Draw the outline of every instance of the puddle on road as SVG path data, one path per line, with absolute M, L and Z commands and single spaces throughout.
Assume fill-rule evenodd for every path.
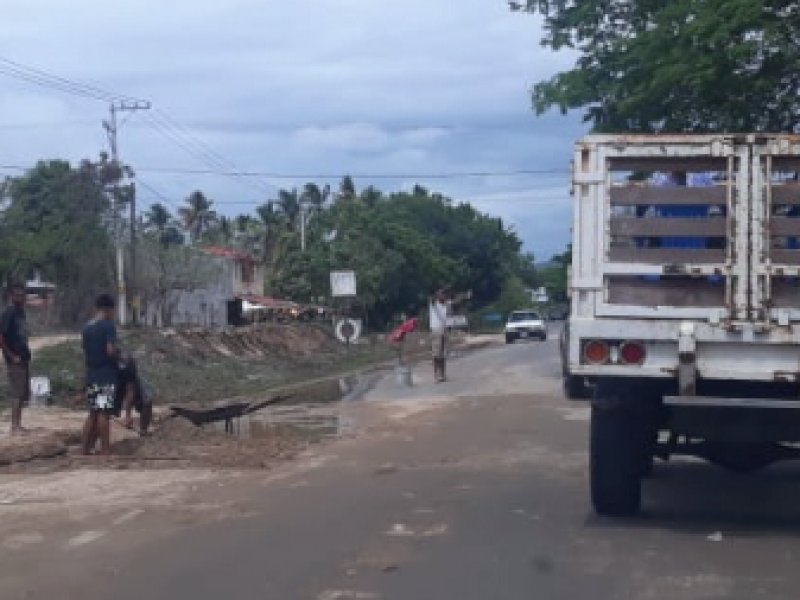
M 286 392 L 292 396 L 278 404 L 265 407 L 258 411 L 228 420 L 222 414 L 219 420 L 210 423 L 206 426 L 212 430 L 229 433 L 234 436 L 246 439 L 265 439 L 280 434 L 288 434 L 313 440 L 319 440 L 344 436 L 355 432 L 355 421 L 350 417 L 341 414 L 345 403 L 360 399 L 374 377 L 358 375 L 351 375 L 340 379 L 333 379 L 311 383 Z
M 314 439 L 324 439 L 344 436 L 355 432 L 355 420 L 340 414 L 336 408 L 329 405 L 317 405 L 300 404 L 281 407 L 272 407 L 232 420 L 230 434 L 243 438 L 264 438 L 271 437 L 277 433 L 289 433 Z M 212 426 L 219 431 L 226 431 L 225 422 L 217 422 Z

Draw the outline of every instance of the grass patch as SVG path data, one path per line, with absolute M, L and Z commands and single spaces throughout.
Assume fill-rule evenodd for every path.
M 322 350 L 297 354 L 277 352 L 255 357 L 229 356 L 222 353 L 204 351 L 152 331 L 127 331 L 121 334 L 121 343 L 124 349 L 135 356 L 144 377 L 155 389 L 158 403 L 189 402 L 208 402 L 231 397 L 259 395 L 274 388 L 301 383 L 356 370 L 380 362 L 391 360 L 396 354 L 389 345 L 380 341 L 346 347 L 337 343 L 326 344 Z M 78 340 L 49 347 L 37 352 L 32 363 L 32 375 L 49 377 L 54 398 L 60 403 L 79 394 L 83 386 L 83 355 Z M 0 385 L 0 403 L 7 399 L 6 380 L 3 376 Z

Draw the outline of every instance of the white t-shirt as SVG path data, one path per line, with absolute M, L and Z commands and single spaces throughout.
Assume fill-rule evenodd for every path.
M 430 328 L 433 333 L 444 333 L 447 328 L 448 307 L 446 303 L 442 303 L 437 301 L 432 301 L 429 306 L 430 314 Z

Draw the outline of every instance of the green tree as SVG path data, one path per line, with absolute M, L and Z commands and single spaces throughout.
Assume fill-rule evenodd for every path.
M 152 231 L 161 234 L 165 232 L 168 226 L 172 224 L 173 220 L 173 217 L 168 208 L 160 203 L 154 203 L 144 215 L 144 223 L 147 231 Z
M 234 223 L 235 234 L 244 235 L 254 232 L 258 227 L 258 220 L 251 215 L 243 214 L 235 216 Z
M 329 184 L 321 188 L 316 183 L 307 183 L 304 187 L 300 199 L 301 202 L 307 204 L 311 211 L 314 213 L 320 212 L 330 198 L 331 192 Z
M 299 231 L 301 214 L 302 208 L 300 196 L 295 188 L 292 191 L 280 189 L 278 195 L 278 199 L 271 202 L 271 204 L 276 207 L 278 211 L 282 216 L 287 229 L 291 231 Z
M 484 215 L 467 205 L 454 205 L 448 199 L 420 188 L 387 196 L 367 188 L 358 202 L 338 201 L 313 221 L 314 234 L 305 253 L 299 253 L 295 238 L 291 238 L 282 257 L 278 258 L 273 292 L 299 301 L 329 295 L 328 275 L 331 270 L 354 269 L 358 276 L 359 298 L 371 324 L 384 324 L 399 312 L 414 313 L 425 308 L 429 294 L 442 287 L 449 286 L 456 290 L 473 289 L 475 302 L 482 305 L 497 300 L 516 264 L 520 243 L 514 234 L 504 229 L 501 220 Z M 364 202 L 365 197 L 373 197 L 375 202 Z
M 554 50 L 571 49 L 579 53 L 575 67 L 533 86 L 533 104 L 538 114 L 557 106 L 562 112 L 584 108 L 584 117 L 599 132 L 696 132 L 797 131 L 800 124 L 800 69 L 800 25 L 797 2 L 786 0 L 687 0 L 618 2 L 613 0 L 527 0 L 511 3 L 512 8 L 542 14 L 546 32 L 541 44 Z
M 144 215 L 143 220 L 143 231 L 154 236 L 163 246 L 176 245 L 182 245 L 184 242 L 184 238 L 179 229 L 179 225 L 167 207 L 159 203 L 152 205 Z
M 384 198 L 382 192 L 373 186 L 370 185 L 361 192 L 360 196 L 361 202 L 365 204 L 368 208 L 376 207 L 374 206 Z
M 148 324 L 159 326 L 170 326 L 182 293 L 198 290 L 219 279 L 221 273 L 219 265 L 212 261 L 200 250 L 194 247 L 182 245 L 164 245 L 158 235 L 153 233 L 145 233 L 140 245 L 140 290 L 147 315 Z
M 90 299 L 96 294 L 114 289 L 114 270 L 112 233 L 119 207 L 128 199 L 129 187 L 121 185 L 123 173 L 103 156 L 96 162 L 84 161 L 75 169 L 66 161 L 41 162 L 22 176 L 11 179 L 7 186 L 8 207 L 3 211 L 2 222 L 8 236 L 4 236 L 7 276 L 21 277 L 36 269 L 57 285 L 56 304 L 60 321 L 66 325 L 77 325 L 92 311 Z
M 352 200 L 356 198 L 357 192 L 355 184 L 352 177 L 350 175 L 346 175 L 341 181 L 339 190 L 338 199 L 347 200 Z
M 535 256 L 531 253 L 523 253 L 518 256 L 516 263 L 513 269 L 514 273 L 524 285 L 530 288 L 536 286 L 538 283 L 538 274 L 535 265 Z
M 214 203 L 210 200 L 200 191 L 195 191 L 186 199 L 186 206 L 182 207 L 178 211 L 184 226 L 189 233 L 190 237 L 193 242 L 199 241 L 205 233 L 215 226 L 218 221 L 218 216 L 214 208 Z

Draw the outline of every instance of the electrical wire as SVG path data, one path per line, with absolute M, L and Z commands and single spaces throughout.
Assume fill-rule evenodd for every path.
M 141 187 L 147 190 L 156 197 L 159 201 L 163 202 L 172 208 L 177 211 L 180 208 L 177 202 L 174 201 L 150 184 L 137 177 L 135 181 L 136 185 Z
M 255 189 L 261 194 L 266 193 L 273 193 L 278 187 L 271 184 L 267 185 L 260 185 L 250 177 L 243 177 L 232 163 L 213 150 L 191 133 L 169 117 L 162 111 L 157 109 L 154 114 L 144 114 L 144 122 L 160 135 L 183 150 L 189 155 L 208 167 L 206 170 L 226 174 Z M 195 169 L 187 169 L 185 174 L 194 174 Z
M 0 56 L 0 74 L 19 79 L 37 85 L 74 95 L 105 102 L 124 101 L 141 102 L 142 100 L 129 96 L 116 94 L 92 85 L 87 84 L 49 73 L 40 69 L 24 65 Z
M 416 173 L 355 173 L 349 175 L 354 179 L 392 180 L 407 179 L 425 180 L 442 179 L 463 179 L 485 177 L 519 177 L 539 175 L 558 175 L 571 174 L 569 169 L 552 168 L 547 169 L 493 170 L 479 171 Z M 338 174 L 304 173 L 289 173 L 258 171 L 239 171 L 234 173 L 225 170 L 207 169 L 192 169 L 172 167 L 140 167 L 135 170 L 141 172 L 163 174 L 208 175 L 230 177 L 236 176 L 253 177 L 270 177 L 278 179 L 300 179 L 309 181 L 331 179 L 341 179 L 344 175 Z M 30 168 L 17 165 L 0 165 L 0 169 L 25 171 Z
M 416 179 L 424 180 L 461 179 L 488 177 L 513 177 L 539 175 L 551 175 L 570 174 L 570 170 L 561 168 L 547 169 L 493 170 L 479 171 L 416 173 L 349 173 L 350 177 L 357 179 L 387 180 Z M 259 171 L 243 171 L 231 172 L 226 170 L 210 169 L 190 169 L 167 167 L 142 167 L 137 170 L 144 172 L 168 174 L 211 175 L 230 177 L 238 176 L 249 177 L 268 177 L 276 179 L 287 179 L 318 180 L 341 179 L 343 174 L 307 173 L 290 173 Z
M 217 152 L 203 141 L 202 139 L 195 135 L 190 130 L 173 119 L 161 109 L 156 108 L 156 112 L 160 115 L 177 130 L 183 133 L 186 138 L 194 141 L 196 145 L 205 150 L 209 156 L 216 159 L 220 164 L 224 166 L 226 170 L 231 170 L 239 174 L 240 170 L 237 166 L 221 154 Z M 276 189 L 275 184 L 261 180 L 257 181 L 263 185 L 265 191 L 270 193 Z

